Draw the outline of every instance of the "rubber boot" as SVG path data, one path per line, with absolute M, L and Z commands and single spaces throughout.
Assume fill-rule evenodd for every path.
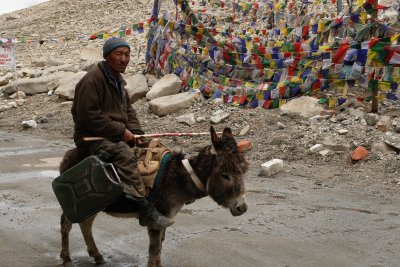
M 138 208 L 140 216 L 139 217 L 139 224 L 142 226 L 146 226 L 150 228 L 151 229 L 155 229 L 160 230 L 168 227 L 172 225 L 174 222 L 173 220 L 167 217 L 166 217 L 157 211 L 153 205 L 144 197 L 140 198 L 127 195 L 127 198 L 134 200 Z

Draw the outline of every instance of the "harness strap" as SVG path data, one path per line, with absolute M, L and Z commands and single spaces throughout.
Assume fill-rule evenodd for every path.
M 202 192 L 207 193 L 204 185 L 200 180 L 194 171 L 191 165 L 190 164 L 188 159 L 183 159 L 182 162 L 185 168 L 188 172 L 193 181 L 197 188 L 201 190 Z

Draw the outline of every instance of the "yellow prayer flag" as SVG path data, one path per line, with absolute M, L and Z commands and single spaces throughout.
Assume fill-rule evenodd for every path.
M 246 49 L 251 50 L 252 47 L 252 43 L 248 41 L 246 41 Z
M 286 104 L 286 99 L 280 99 L 279 102 L 279 107 L 280 107 L 285 104 Z
M 270 67 L 273 68 L 277 67 L 276 66 L 276 62 L 275 61 L 271 61 L 270 63 Z
M 329 98 L 328 101 L 328 107 L 331 108 L 335 107 L 337 102 L 337 98 L 333 97 L 331 98 Z
M 377 97 L 376 95 L 376 99 L 379 101 L 377 102 L 380 102 L 386 99 L 386 96 L 384 95 L 379 95 Z
M 378 52 L 376 51 L 368 50 L 367 57 L 367 65 L 372 65 L 372 62 L 374 58 L 378 55 Z
M 318 32 L 322 32 L 324 30 L 325 26 L 325 22 L 319 22 L 318 25 Z
M 293 76 L 290 81 L 293 83 L 299 83 L 303 80 L 301 78 L 297 76 Z
M 363 7 L 363 5 L 365 1 L 366 0 L 357 0 L 356 6 L 358 7 L 356 8 L 360 8 L 362 5 Z
M 288 33 L 288 29 L 287 28 L 283 28 L 282 31 L 283 36 L 285 36 L 286 37 Z
M 105 40 L 109 39 L 110 35 L 111 34 L 106 33 L 103 35 L 103 39 L 105 39 Z
M 272 69 L 268 69 L 267 74 L 268 79 L 271 79 L 274 74 L 274 71 Z
M 366 12 L 362 12 L 360 15 L 360 21 L 365 24 L 365 23 L 367 19 L 367 13 Z
M 380 91 L 384 91 L 389 92 L 391 90 L 390 85 L 390 83 L 386 82 L 379 82 L 379 86 L 378 87 Z
M 392 36 L 390 40 L 392 40 L 389 42 L 394 43 L 400 36 L 400 32 Z

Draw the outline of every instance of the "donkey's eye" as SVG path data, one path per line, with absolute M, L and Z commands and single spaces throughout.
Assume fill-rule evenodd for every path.
M 224 179 L 229 181 L 230 179 L 230 177 L 226 174 L 222 174 L 222 176 Z

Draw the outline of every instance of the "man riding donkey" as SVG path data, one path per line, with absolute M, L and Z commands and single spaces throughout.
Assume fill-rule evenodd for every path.
M 139 221 L 140 225 L 149 227 L 153 229 L 162 229 L 172 225 L 174 220 L 161 215 L 145 197 L 146 191 L 145 186 L 138 170 L 137 158 L 130 147 L 141 143 L 140 139 L 135 139 L 135 134 L 139 135 L 144 133 L 141 127 L 135 111 L 131 105 L 129 96 L 125 88 L 126 83 L 121 75 L 125 70 L 130 60 L 130 45 L 122 38 L 112 37 L 105 41 L 103 48 L 103 57 L 105 61 L 99 62 L 95 69 L 87 73 L 76 85 L 73 105 L 71 111 L 74 123 L 74 141 L 78 148 L 93 155 L 108 155 L 110 160 L 116 168 L 123 183 L 123 190 L 127 198 L 132 199 L 138 208 L 140 216 Z M 103 140 L 85 142 L 84 137 L 103 137 Z

